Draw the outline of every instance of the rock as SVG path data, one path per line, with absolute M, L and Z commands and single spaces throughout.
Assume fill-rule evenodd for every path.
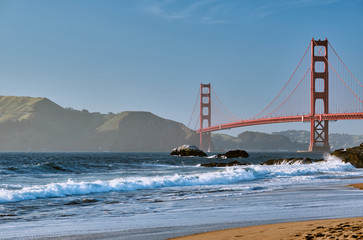
M 201 164 L 201 166 L 206 167 L 223 167 L 234 166 L 245 165 L 249 165 L 246 163 L 242 163 L 238 161 L 233 161 L 228 163 L 223 163 L 219 162 L 221 163 L 214 162 L 203 164 Z
M 204 157 L 208 155 L 205 153 L 197 147 L 193 145 L 183 145 L 177 148 L 172 149 L 170 155 L 187 156 L 197 156 Z
M 249 156 L 249 155 L 246 151 L 242 150 L 233 150 L 229 151 L 224 154 L 218 154 L 213 157 L 216 158 L 220 158 L 224 159 L 231 158 L 248 158 Z
M 323 159 L 319 159 L 301 158 L 290 158 L 286 159 L 271 159 L 261 164 L 262 165 L 276 165 L 289 164 L 289 165 L 297 163 L 304 164 L 310 164 L 314 162 L 320 162 L 325 160 Z
M 246 151 L 242 150 L 233 150 L 226 152 L 224 155 L 228 158 L 248 158 L 249 156 L 249 155 Z
M 343 162 L 350 163 L 357 168 L 363 168 L 363 143 L 361 143 L 360 146 L 352 147 L 353 148 L 341 149 L 335 150 L 331 155 L 339 158 L 342 159 Z

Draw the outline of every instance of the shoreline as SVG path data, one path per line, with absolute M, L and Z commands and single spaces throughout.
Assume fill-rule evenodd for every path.
M 186 236 L 173 238 L 169 240 L 225 240 L 223 239 L 256 240 L 266 239 L 273 240 L 302 239 L 363 239 L 363 217 L 357 217 L 355 218 L 344 218 L 304 221 L 280 223 L 264 225 L 260 225 L 222 230 L 214 231 Z
M 353 184 L 347 185 L 350 187 L 359 188 L 357 189 L 363 190 L 363 183 L 356 183 L 358 184 Z
M 357 217 L 353 218 L 339 218 L 291 222 L 262 225 L 258 225 L 246 227 L 227 229 L 195 234 L 181 237 L 171 238 L 169 240 L 222 240 L 226 239 L 253 240 L 267 239 L 271 240 L 304 239 L 343 239 L 363 239 L 363 217 Z M 352 187 L 363 190 L 363 183 L 348 184 L 346 187 Z
M 197 233 L 198 229 L 201 230 L 200 226 L 181 226 L 139 229 L 119 231 L 113 231 L 77 234 L 78 233 L 55 236 L 54 235 L 34 236 L 23 237 L 22 239 L 47 240 L 62 240 L 66 239 L 83 240 L 93 239 L 124 240 L 141 240 L 145 239 L 158 240 L 162 239 L 175 240 L 260 240 L 264 239 L 273 240 L 303 240 L 345 239 L 349 240 L 356 239 L 363 239 L 363 217 L 353 217 L 351 218 L 337 218 L 314 220 L 308 220 L 285 222 L 266 224 L 260 224 L 242 227 L 232 228 L 228 228 L 220 230 L 210 230 L 203 229 L 207 232 Z M 187 228 L 194 234 L 183 236 L 179 234 L 182 232 L 175 233 L 182 228 Z M 20 239 L 16 237 L 3 238 L 10 240 Z
M 56 231 L 42 232 L 40 235 L 40 229 L 36 230 L 25 235 L 7 235 L 0 237 L 0 239 L 7 239 L 12 240 L 21 238 L 24 239 L 52 240 L 75 239 L 79 240 L 94 239 L 108 239 L 139 240 L 148 239 L 152 240 L 167 239 L 183 240 L 204 239 L 218 240 L 221 239 L 273 239 L 307 239 L 309 233 L 316 239 L 330 239 L 330 236 L 322 238 L 313 235 L 323 231 L 336 231 L 339 235 L 340 228 L 347 223 L 353 226 L 360 226 L 360 231 L 356 234 L 363 233 L 363 215 L 356 212 L 352 214 L 351 209 L 347 211 L 341 212 L 341 214 L 316 214 L 310 215 L 306 212 L 295 217 L 295 211 L 289 211 L 285 218 L 272 215 L 274 218 L 258 219 L 248 218 L 248 220 L 232 222 L 221 220 L 217 223 L 201 222 L 192 224 L 164 225 L 151 225 L 126 229 L 114 228 L 112 227 L 89 230 L 78 231 L 70 231 L 66 226 Z M 362 191 L 363 183 L 355 183 L 363 180 L 355 180 L 331 187 L 323 188 L 316 186 L 311 186 L 312 193 L 323 190 L 328 191 L 333 191 L 334 196 L 339 196 L 344 197 L 345 190 L 356 192 L 356 195 L 362 196 Z M 286 197 L 285 191 L 279 191 L 266 195 L 270 198 Z M 306 188 L 293 190 L 302 196 L 306 196 Z M 335 239 L 360 239 L 353 237 L 353 230 L 352 233 L 345 238 L 343 233 L 341 237 Z M 294 235 L 288 235 L 291 229 L 296 229 L 300 231 Z M 246 230 L 255 232 L 234 232 L 235 235 L 228 235 L 230 231 L 246 231 Z M 350 201 L 347 207 L 354 206 L 354 202 Z M 256 231 L 260 234 L 264 233 L 268 235 L 258 235 L 254 238 Z M 321 225 L 310 225 L 318 221 Z M 322 234 L 336 234 L 328 232 Z M 356 235 L 362 239 L 363 235 Z M 354 220 L 359 220 L 358 225 Z M 323 226 L 327 229 L 318 228 Z M 69 232 L 64 234 L 64 230 Z M 213 213 L 214 216 L 219 213 Z M 354 199 L 359 201 L 360 198 Z M 278 237 L 274 238 L 277 233 Z M 305 210 L 310 211 L 306 207 Z M 196 238 L 192 237 L 199 236 Z M 338 226 L 340 224 L 344 225 Z

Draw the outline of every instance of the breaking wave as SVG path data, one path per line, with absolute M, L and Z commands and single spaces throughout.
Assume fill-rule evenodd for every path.
M 135 191 L 143 189 L 152 189 L 172 187 L 236 184 L 241 182 L 245 182 L 257 179 L 261 179 L 292 178 L 298 176 L 311 176 L 319 178 L 325 175 L 346 176 L 347 173 L 354 174 L 354 167 L 350 164 L 333 157 L 328 157 L 326 161 L 309 164 L 274 165 L 270 166 L 254 165 L 233 167 L 208 169 L 209 172 L 204 172 L 192 174 L 179 174 L 160 176 L 129 177 L 123 178 L 117 178 L 106 181 L 101 180 L 90 182 L 81 181 L 77 182 L 70 179 L 66 182 L 52 183 L 43 185 L 25 186 L 17 189 L 5 188 L 0 187 L 0 203 L 12 202 L 37 199 L 61 197 L 76 195 L 84 195 L 96 193 L 101 193 L 131 191 Z

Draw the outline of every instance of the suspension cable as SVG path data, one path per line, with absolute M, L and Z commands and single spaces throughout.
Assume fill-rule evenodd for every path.
M 200 94 L 200 90 L 201 90 L 199 87 L 198 92 L 198 93 L 195 104 L 194 103 L 194 107 L 191 115 L 187 126 L 189 127 L 192 120 L 192 118 L 194 114 L 198 101 Z
M 362 104 L 363 102 L 354 92 L 346 83 L 340 76 L 336 71 L 332 65 L 330 63 L 326 57 L 326 54 L 324 57 L 327 62 L 329 65 L 334 71 L 339 78 L 344 84 L 351 92 Z M 316 42 L 315 43 L 315 39 L 314 41 L 315 45 L 318 46 Z
M 198 118 L 194 127 L 194 129 L 197 129 L 198 122 L 200 121 L 200 116 L 198 114 Z
M 296 90 L 304 79 L 305 79 L 307 73 L 310 71 L 311 67 L 309 67 L 307 71 L 305 73 L 301 80 L 300 80 L 298 84 L 295 88 L 283 102 L 276 108 L 271 112 L 263 117 L 264 118 L 268 117 L 269 116 L 281 107 L 290 97 Z
M 222 106 L 226 111 L 227 112 L 234 117 L 236 118 L 234 119 L 232 119 L 226 116 L 228 118 L 232 120 L 237 120 L 235 119 L 239 120 L 243 120 L 242 119 L 236 116 L 227 109 L 218 97 L 213 88 L 212 86 L 211 88 L 212 90 L 217 99 L 220 103 Z
M 309 49 L 311 45 L 311 44 L 310 42 L 304 54 L 299 63 L 295 69 L 293 73 L 289 79 L 281 90 L 278 94 L 271 102 L 271 103 L 260 112 L 252 117 L 246 120 L 248 120 L 253 119 L 264 112 L 267 108 L 271 106 L 273 103 L 281 94 L 291 80 L 294 75 L 299 67 L 302 61 L 305 57 L 305 56 Z
M 222 116 L 223 116 L 228 119 L 234 121 L 235 121 L 237 120 L 229 117 L 220 110 L 217 106 L 213 105 L 213 109 L 217 110 L 218 113 Z
M 332 49 L 338 58 L 343 64 L 348 71 L 359 84 L 362 88 L 363 86 L 360 82 L 353 74 L 341 59 L 335 50 L 330 43 L 329 41 L 328 43 L 329 45 Z

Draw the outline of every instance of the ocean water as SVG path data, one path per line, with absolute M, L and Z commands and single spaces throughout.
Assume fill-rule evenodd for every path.
M 251 152 L 249 158 L 238 160 L 251 163 L 250 165 L 219 168 L 201 168 L 200 164 L 215 161 L 233 161 L 207 158 L 171 156 L 167 153 L 0 153 L 0 239 L 26 238 L 84 234 L 96 234 L 102 232 L 118 232 L 116 239 L 161 239 L 204 231 L 265 223 L 326 218 L 363 216 L 363 191 L 344 186 L 351 183 L 363 182 L 363 170 L 343 162 L 336 158 L 318 153 L 257 152 Z M 326 161 L 310 164 L 287 164 L 268 166 L 259 165 L 265 160 L 290 157 L 325 158 Z

